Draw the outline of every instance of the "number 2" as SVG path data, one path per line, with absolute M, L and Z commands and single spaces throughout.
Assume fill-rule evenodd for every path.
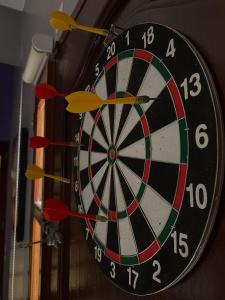
M 161 273 L 161 267 L 160 263 L 156 260 L 154 260 L 153 263 L 153 267 L 157 268 L 156 269 L 154 273 L 153 274 L 152 279 L 159 283 L 161 283 L 161 279 L 157 276 Z

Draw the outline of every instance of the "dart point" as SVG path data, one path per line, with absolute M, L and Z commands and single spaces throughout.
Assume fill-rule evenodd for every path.
M 105 217 L 103 216 L 96 216 L 96 220 L 101 222 L 105 222 L 109 220 Z
M 137 96 L 136 98 L 136 102 L 139 104 L 147 103 L 151 100 L 153 100 L 153 99 L 147 96 Z

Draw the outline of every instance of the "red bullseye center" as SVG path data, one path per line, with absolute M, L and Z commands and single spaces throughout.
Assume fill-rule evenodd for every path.
M 109 154 L 111 159 L 115 158 L 116 156 L 116 151 L 113 149 L 112 148 Z
M 108 150 L 108 160 L 110 164 L 112 164 L 116 161 L 117 153 L 116 149 L 114 145 L 111 145 Z

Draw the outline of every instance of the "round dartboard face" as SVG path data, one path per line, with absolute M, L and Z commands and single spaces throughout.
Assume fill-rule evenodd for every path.
M 223 141 L 221 117 L 218 101 L 210 75 L 202 60 L 193 47 L 182 35 L 171 29 L 162 25 L 149 23 L 135 26 L 123 32 L 108 45 L 94 68 L 87 89 L 95 93 L 103 99 L 120 98 L 132 95 L 145 95 L 156 99 L 142 105 L 103 105 L 97 110 L 83 114 L 79 136 L 81 146 L 78 151 L 76 174 L 76 198 L 81 212 L 105 216 L 107 221 L 103 222 L 87 220 L 81 221 L 86 240 L 93 254 L 94 258 L 105 274 L 113 283 L 130 293 L 144 295 L 158 292 L 173 285 L 187 274 L 197 261 L 205 245 L 213 223 L 220 194 L 223 170 L 223 159 L 222 155 Z

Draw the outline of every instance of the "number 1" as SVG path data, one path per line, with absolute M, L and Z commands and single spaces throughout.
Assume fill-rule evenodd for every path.
M 127 41 L 127 46 L 131 45 L 130 44 L 130 43 L 129 30 L 125 36 Z

